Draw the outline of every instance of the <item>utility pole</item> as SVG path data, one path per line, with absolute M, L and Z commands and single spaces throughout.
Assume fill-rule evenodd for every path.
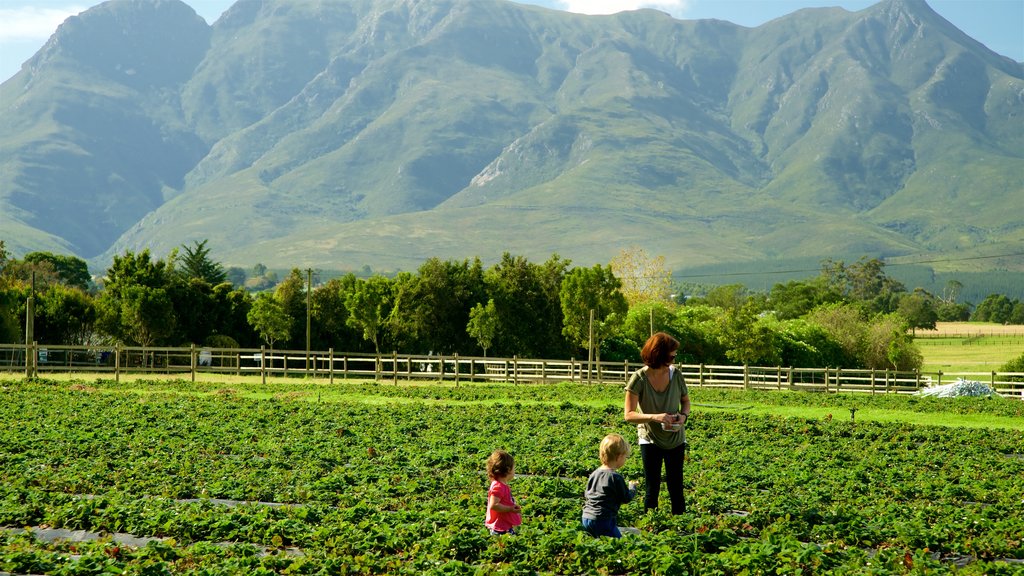
M 594 310 L 590 308 L 589 315 L 588 353 L 588 369 L 587 382 L 588 384 L 592 383 L 593 364 L 595 356 L 594 349 Z
M 312 272 L 311 268 L 307 268 L 307 282 L 306 305 L 306 365 L 307 377 L 310 367 L 311 330 L 311 288 Z
M 26 378 L 32 378 L 36 376 L 37 351 L 34 346 L 34 307 L 35 285 L 35 271 L 33 271 L 31 277 L 31 290 L 26 302 L 26 330 L 25 334 L 26 354 L 25 360 Z

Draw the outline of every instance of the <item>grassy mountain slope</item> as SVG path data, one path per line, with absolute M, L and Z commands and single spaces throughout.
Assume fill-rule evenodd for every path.
M 750 30 L 719 21 L 678 21 L 651 9 L 590 18 L 497 0 L 271 0 L 238 3 L 210 28 L 177 0 L 134 1 L 103 4 L 57 34 L 34 66 L 0 88 L 3 108 L 22 107 L 30 112 L 0 125 L 7 197 L 47 193 L 86 204 L 47 229 L 39 197 L 20 200 L 17 221 L 59 238 L 100 265 L 124 250 L 150 247 L 157 253 L 207 237 L 217 257 L 228 264 L 378 269 L 413 268 L 429 257 L 495 259 L 507 250 L 541 260 L 556 252 L 581 264 L 607 261 L 625 246 L 641 245 L 676 266 L 844 255 L 959 254 L 1021 241 L 1024 225 L 1011 209 L 1024 196 L 1024 68 L 987 50 L 935 14 L 923 0 L 885 0 L 863 12 L 810 8 Z M 164 34 L 134 49 L 154 62 L 187 41 L 191 58 L 145 82 L 115 72 L 125 63 L 102 53 L 69 53 L 75 44 L 97 45 L 99 33 L 130 43 L 159 20 Z

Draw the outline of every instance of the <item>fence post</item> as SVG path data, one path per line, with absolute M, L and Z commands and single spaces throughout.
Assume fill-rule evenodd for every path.
M 750 391 L 749 366 L 744 364 L 743 369 L 743 377 L 744 389 Z
M 777 390 L 781 390 L 781 367 L 777 365 Z
M 788 387 L 791 391 L 795 389 L 794 376 L 794 370 L 792 366 L 789 366 L 787 372 Z
M 115 346 L 115 382 L 119 384 L 120 378 L 120 353 L 121 347 L 119 342 Z
M 514 354 L 513 359 L 513 384 L 516 385 L 518 384 L 518 356 Z
M 266 346 L 261 344 L 261 360 L 260 364 L 261 374 L 261 381 L 264 386 L 266 383 Z
M 398 376 L 397 355 L 397 351 L 393 350 L 392 356 L 393 370 L 393 384 L 397 385 Z
M 575 358 L 571 356 L 569 364 L 569 379 L 570 383 L 575 383 Z
M 332 346 L 328 351 L 329 357 L 329 367 L 328 369 L 329 373 L 329 384 L 333 385 L 334 381 L 334 350 Z
M 991 374 L 990 386 L 994 392 L 995 389 L 995 383 L 996 371 L 992 371 Z
M 915 388 L 918 390 L 922 389 L 921 388 L 921 375 L 920 370 L 919 368 L 915 368 Z
M 453 358 L 455 373 L 455 386 L 458 387 L 459 385 L 459 373 L 460 375 L 459 366 L 459 357 L 457 352 L 455 352 Z
M 629 364 L 629 363 L 628 359 L 623 361 L 624 363 L 624 381 L 627 385 L 630 377 Z M 653 309 L 652 307 L 652 311 L 653 313 Z
M 698 386 L 703 388 L 704 384 L 704 365 L 702 362 L 699 366 L 698 377 Z
M 835 392 L 838 393 L 840 392 L 841 382 L 841 374 L 842 368 L 837 366 L 835 377 L 836 388 L 835 386 Z
M 875 377 L 876 371 L 873 367 L 870 372 L 870 391 L 873 396 L 875 393 Z
M 191 381 L 195 384 L 196 376 L 197 363 L 196 360 L 196 353 L 195 344 L 191 342 L 190 347 L 190 361 Z

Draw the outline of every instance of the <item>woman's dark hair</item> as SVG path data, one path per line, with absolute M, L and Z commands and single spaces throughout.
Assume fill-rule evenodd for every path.
M 673 363 L 675 354 L 679 347 L 679 342 L 671 336 L 663 332 L 657 332 L 648 339 L 641 350 L 641 357 L 645 365 L 652 368 L 659 368 L 667 366 Z

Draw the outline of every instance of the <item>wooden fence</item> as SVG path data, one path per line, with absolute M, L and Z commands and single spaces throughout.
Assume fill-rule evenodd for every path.
M 626 362 L 589 362 L 582 360 L 556 360 L 429 355 L 340 353 L 333 350 L 319 351 L 195 347 L 68 346 L 0 344 L 0 371 L 30 377 L 44 376 L 48 373 L 110 373 L 116 381 L 126 374 L 168 374 L 194 381 L 203 374 L 212 374 L 260 376 L 264 383 L 268 377 L 294 377 L 333 380 L 354 378 L 396 382 L 403 380 L 451 381 L 457 384 L 475 382 L 503 382 L 515 384 L 560 382 L 625 383 L 639 364 Z M 825 392 L 914 393 L 927 386 L 951 383 L 959 378 L 986 383 L 1003 396 L 1024 400 L 1024 373 L 972 372 L 900 372 L 883 370 L 705 365 L 678 365 L 690 386 L 729 388 L 749 390 L 799 390 Z

